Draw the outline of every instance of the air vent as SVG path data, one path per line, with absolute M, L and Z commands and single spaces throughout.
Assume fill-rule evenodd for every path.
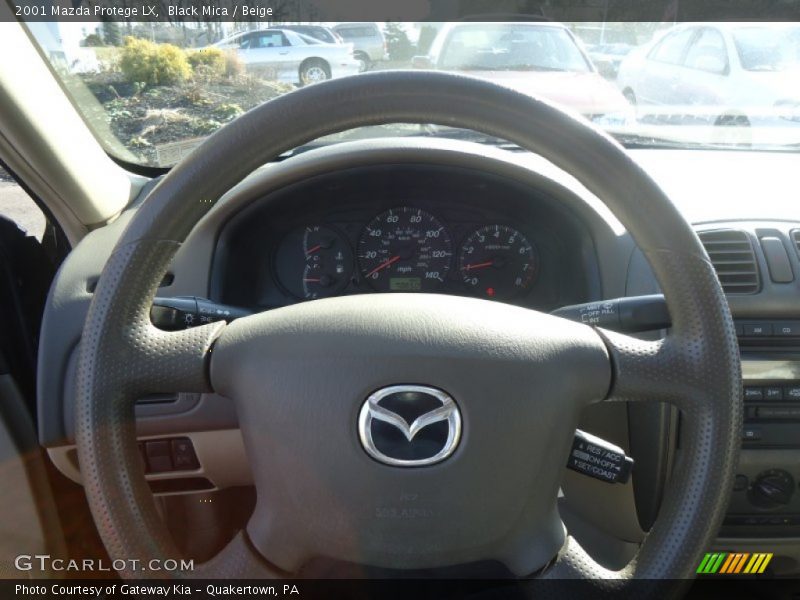
M 800 230 L 793 230 L 791 233 L 792 238 L 793 242 L 798 254 L 798 257 L 800 257 Z
M 699 236 L 707 252 L 716 271 L 723 289 L 728 294 L 753 294 L 758 292 L 760 288 L 759 272 L 753 247 L 750 239 L 744 231 L 733 230 L 700 231 Z

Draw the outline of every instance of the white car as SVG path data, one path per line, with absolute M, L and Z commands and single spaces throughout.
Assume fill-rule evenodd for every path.
M 700 23 L 678 25 L 649 44 L 630 53 L 620 65 L 617 81 L 619 88 L 631 103 L 637 105 L 640 120 L 686 125 L 699 123 L 742 127 L 784 125 L 800 121 L 800 29 L 798 25 L 746 23 Z
M 333 26 L 333 31 L 347 42 L 351 42 L 354 46 L 354 53 L 357 59 L 361 62 L 362 70 L 367 70 L 375 64 L 388 59 L 387 43 L 384 35 L 377 23 L 363 22 L 355 22 L 351 23 L 339 23 Z
M 353 57 L 353 44 L 327 44 L 305 35 L 290 30 L 272 28 L 263 30 L 244 32 L 224 39 L 212 46 L 218 48 L 235 50 L 248 69 L 265 73 L 269 78 L 288 83 L 304 85 L 358 73 L 361 64 Z
M 433 42 L 428 56 L 415 56 L 411 64 L 415 67 L 459 72 L 486 79 L 522 93 L 546 98 L 583 115 L 590 120 L 604 122 L 626 122 L 631 108 L 615 86 L 600 75 L 567 27 L 563 24 L 551 22 L 457 22 L 444 25 Z

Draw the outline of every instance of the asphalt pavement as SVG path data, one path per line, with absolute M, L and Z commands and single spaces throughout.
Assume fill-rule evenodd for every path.
M 10 219 L 29 234 L 41 240 L 45 229 L 45 219 L 43 213 L 24 191 L 15 183 L 0 180 L 0 216 Z

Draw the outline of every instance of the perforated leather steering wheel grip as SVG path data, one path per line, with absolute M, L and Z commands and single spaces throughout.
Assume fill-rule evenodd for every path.
M 94 519 L 111 558 L 173 558 L 179 555 L 159 517 L 143 475 L 135 441 L 134 404 L 137 397 L 152 392 L 209 390 L 208 353 L 225 326 L 219 323 L 168 334 L 152 327 L 148 311 L 158 284 L 176 250 L 202 216 L 230 189 L 255 169 L 284 152 L 325 135 L 362 126 L 392 123 L 430 123 L 472 129 L 513 142 L 547 159 L 570 174 L 605 203 L 630 232 L 649 261 L 667 299 L 673 327 L 665 340 L 646 342 L 602 331 L 614 374 L 609 400 L 670 402 L 682 410 L 680 449 L 658 518 L 633 562 L 617 573 L 602 569 L 571 537 L 541 577 L 595 579 L 596 590 L 623 591 L 631 579 L 691 578 L 698 559 L 721 525 L 738 451 L 742 408 L 739 357 L 731 316 L 717 278 L 697 237 L 663 192 L 612 138 L 550 104 L 478 79 L 434 72 L 382 72 L 334 80 L 297 90 L 258 107 L 215 133 L 163 178 L 147 198 L 122 236 L 97 285 L 82 337 L 77 379 L 76 436 L 83 481 Z M 262 561 L 241 533 L 222 554 L 193 573 L 174 573 L 170 576 L 280 576 L 281 572 Z M 142 577 L 140 572 L 126 571 L 124 577 Z

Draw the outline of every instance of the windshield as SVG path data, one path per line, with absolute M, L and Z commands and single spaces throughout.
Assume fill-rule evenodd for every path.
M 562 22 L 539 17 L 528 22 L 402 22 L 346 23 L 329 22 L 213 23 L 27 23 L 28 28 L 80 113 L 108 152 L 120 160 L 144 166 L 167 168 L 178 162 L 210 134 L 256 106 L 305 86 L 371 71 L 430 69 L 479 77 L 532 96 L 545 99 L 596 124 L 630 147 L 735 148 L 795 152 L 800 146 L 800 25 L 783 23 Z M 489 143 L 488 138 L 441 127 L 400 124 L 350 132 L 314 142 L 320 144 L 367 136 L 452 135 Z

